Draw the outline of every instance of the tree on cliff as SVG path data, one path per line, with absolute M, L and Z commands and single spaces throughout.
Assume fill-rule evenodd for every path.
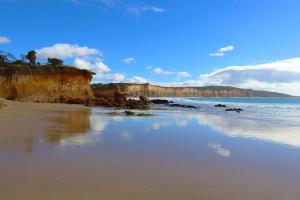
M 7 59 L 5 55 L 0 55 L 0 63 L 4 63 L 3 64 L 7 62 Z
M 4 66 L 6 66 L 11 63 L 17 60 L 16 59 L 12 54 L 11 54 L 4 51 L 0 50 L 0 64 Z
M 53 66 L 63 66 L 63 60 L 62 60 L 55 58 L 48 58 L 48 63 Z
M 28 52 L 26 56 L 26 57 L 30 62 L 32 65 L 36 65 L 36 58 L 37 60 L 36 53 L 37 55 L 36 51 L 32 50 Z

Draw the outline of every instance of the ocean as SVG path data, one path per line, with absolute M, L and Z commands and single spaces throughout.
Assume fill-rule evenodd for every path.
M 251 114 L 262 115 L 269 115 L 273 116 L 275 115 L 289 117 L 287 116 L 296 117 L 300 117 L 300 98 L 196 98 L 192 97 L 190 98 L 161 98 L 163 99 L 167 99 L 175 103 L 182 104 L 191 105 L 199 107 L 200 110 L 208 112 L 213 112 L 218 111 L 223 109 L 219 108 L 217 110 L 214 106 L 217 104 L 225 104 L 229 108 L 239 108 L 243 109 L 245 113 Z

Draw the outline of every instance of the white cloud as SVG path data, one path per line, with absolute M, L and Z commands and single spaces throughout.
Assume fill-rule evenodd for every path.
M 103 63 L 101 59 L 97 58 L 95 59 L 93 63 L 86 59 L 82 58 L 75 58 L 74 62 L 74 66 L 78 67 L 78 68 L 90 70 L 96 73 L 96 77 L 98 78 L 102 78 L 104 77 L 104 73 L 110 72 L 112 70 L 107 65 Z
M 152 72 L 153 70 L 153 74 L 154 73 L 158 75 L 171 75 L 175 73 L 176 72 L 167 71 L 159 67 L 155 67 L 157 68 L 153 68 Z
M 279 92 L 300 96 L 300 57 L 289 59 L 276 61 L 262 64 L 241 66 L 231 66 L 225 67 L 210 73 L 200 75 L 198 80 L 190 80 L 179 82 L 161 83 L 157 83 L 159 84 L 169 86 L 205 86 L 209 85 L 224 86 L 230 86 L 260 90 L 264 90 L 268 91 Z
M 0 44 L 5 44 L 10 43 L 10 39 L 8 37 L 4 36 L 0 36 Z
M 99 59 L 97 62 L 96 60 L 95 66 L 96 70 L 102 72 L 107 72 L 111 71 L 110 67 L 109 67 L 101 61 Z
M 106 75 L 104 74 L 111 71 L 111 68 L 106 65 L 100 57 L 102 55 L 100 51 L 98 49 L 94 48 L 90 48 L 86 46 L 80 46 L 76 44 L 58 43 L 52 46 L 48 47 L 40 48 L 42 49 L 37 50 L 37 57 L 41 59 L 54 58 L 65 59 L 70 58 L 74 58 L 73 63 L 74 66 L 79 68 L 84 69 L 90 70 L 96 73 L 96 77 L 98 78 L 102 78 Z
M 54 45 L 49 47 L 45 47 L 41 49 L 37 50 L 37 57 L 41 59 L 54 58 L 64 59 L 67 58 L 81 57 L 96 56 L 96 55 L 100 56 L 102 54 L 101 53 L 98 49 L 92 48 L 90 48 L 86 46 L 80 46 L 76 44 L 58 43 Z
M 94 66 L 93 64 L 88 61 L 84 59 L 79 58 L 75 58 L 74 63 L 73 63 L 75 67 L 79 67 L 78 68 L 91 70 Z
M 132 14 L 136 15 L 140 15 L 144 12 L 162 13 L 166 12 L 167 10 L 163 8 L 155 6 L 149 5 L 151 6 L 144 6 L 132 7 L 128 8 L 128 11 Z
M 185 71 L 182 72 L 178 72 L 177 74 L 177 78 L 184 78 L 189 77 L 192 75 Z
M 223 68 L 208 74 L 201 75 L 199 81 L 204 85 L 228 85 L 246 88 L 249 88 L 263 90 L 267 90 L 281 92 L 297 95 L 300 95 L 300 58 L 291 58 L 293 59 L 282 60 L 261 64 L 256 65 L 240 66 L 231 66 Z
M 226 52 L 233 51 L 234 50 L 234 46 L 233 45 L 229 45 L 224 47 L 223 47 L 218 50 L 217 52 L 209 54 L 211 55 L 209 56 L 224 56 Z
M 145 78 L 138 76 L 134 76 L 128 80 L 128 82 L 133 83 L 139 83 L 139 84 L 143 83 L 147 83 L 148 82 Z
M 105 76 L 105 79 L 110 80 L 112 82 L 121 82 L 125 80 L 126 78 L 126 76 L 122 74 L 118 73 L 114 73 L 116 74 L 109 74 Z
M 157 75 L 176 75 L 176 77 L 177 79 L 189 77 L 191 76 L 191 74 L 185 71 L 179 72 L 168 71 L 163 69 L 164 68 L 156 67 L 154 68 L 150 66 L 147 66 L 147 69 L 152 70 L 153 73 Z
M 113 10 L 120 9 L 128 11 L 131 14 L 139 16 L 140 15 L 145 12 L 147 12 L 158 13 L 158 14 L 166 12 L 167 10 L 163 8 L 157 6 L 151 5 L 138 5 L 134 6 L 124 2 L 125 1 L 119 0 L 65 0 L 67 1 L 74 4 L 75 5 L 84 5 L 97 6 L 103 9 L 104 10 Z
M 128 65 L 131 64 L 135 63 L 136 62 L 135 58 L 131 57 L 129 57 L 124 59 L 123 58 L 123 63 Z
M 208 146 L 208 147 L 212 149 L 219 155 L 225 157 L 229 157 L 231 153 L 228 149 L 223 148 L 220 144 L 209 143 Z
M 117 2 L 117 0 L 65 0 L 68 2 L 72 3 L 76 5 L 81 5 L 96 4 L 102 6 L 100 7 L 111 8 L 115 6 Z

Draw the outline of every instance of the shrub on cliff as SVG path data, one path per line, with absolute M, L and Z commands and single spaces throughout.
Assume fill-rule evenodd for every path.
M 63 66 L 63 60 L 62 60 L 55 58 L 48 58 L 48 63 L 53 66 Z
M 36 65 L 36 59 L 37 59 L 36 55 L 36 51 L 32 50 L 28 52 L 26 56 L 26 60 L 27 58 L 30 62 L 31 63 L 29 64 Z
M 11 63 L 15 61 L 16 59 L 13 55 L 4 51 L 0 50 L 0 66 L 2 67 L 6 67 Z
M 17 60 L 15 61 L 11 64 L 23 66 L 29 65 L 27 63 L 22 60 Z

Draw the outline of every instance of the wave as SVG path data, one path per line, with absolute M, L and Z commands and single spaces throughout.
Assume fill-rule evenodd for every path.
M 280 102 L 277 102 L 276 101 L 267 103 L 265 102 L 266 100 L 255 99 L 256 102 L 252 101 L 253 102 L 241 102 L 240 99 L 236 99 L 236 102 L 234 98 L 229 99 L 231 100 L 229 101 L 224 98 L 220 98 L 216 100 L 216 98 L 210 99 L 210 100 L 206 98 L 205 99 L 195 98 L 165 98 L 171 101 L 173 101 L 177 103 L 182 103 L 197 106 L 213 106 L 217 104 L 224 104 L 228 106 L 229 107 L 234 107 L 255 108 L 262 108 L 279 109 L 296 110 L 300 110 L 300 100 L 294 103 L 291 103 L 281 102 L 284 99 L 280 99 Z

